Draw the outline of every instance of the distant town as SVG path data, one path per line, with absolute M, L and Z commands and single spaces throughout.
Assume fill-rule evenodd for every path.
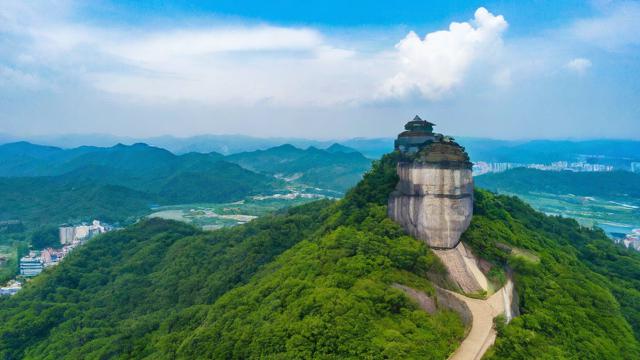
M 617 170 L 614 166 L 610 165 L 596 164 L 592 164 L 585 161 L 573 162 L 561 161 L 553 162 L 549 164 L 532 163 L 528 164 L 524 163 L 498 162 L 494 163 L 490 162 L 479 161 L 474 164 L 473 169 L 473 174 L 476 176 L 488 173 L 498 173 L 517 168 L 529 168 L 548 171 L 562 171 L 585 172 L 607 172 Z M 640 172 L 640 163 L 633 162 L 630 169 L 633 172 Z
M 622 243 L 625 247 L 633 249 L 640 251 L 640 229 L 633 229 L 630 233 L 625 235 L 624 238 L 614 239 L 617 243 Z
M 95 236 L 108 232 L 115 228 L 98 220 L 94 220 L 91 224 L 65 225 L 59 227 L 59 234 L 60 248 L 47 248 L 39 250 L 30 250 L 28 254 L 20 258 L 19 263 L 19 274 L 16 278 L 11 280 L 4 286 L 0 288 L 0 295 L 13 295 L 20 291 L 24 282 L 38 275 L 46 268 L 58 265 L 64 258 L 76 248 Z

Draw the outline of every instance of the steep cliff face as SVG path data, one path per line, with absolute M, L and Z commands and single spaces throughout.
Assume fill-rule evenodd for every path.
M 471 220 L 473 208 L 473 182 L 471 170 L 466 168 L 455 168 L 435 163 L 423 163 L 416 161 L 399 163 L 397 171 L 400 179 L 395 192 L 389 198 L 389 216 L 401 225 L 411 235 L 423 241 L 433 248 L 446 249 L 454 248 L 458 243 L 461 235 L 467 228 Z
M 460 242 L 460 237 L 470 224 L 473 212 L 473 191 L 472 164 L 463 147 L 454 142 L 451 138 L 432 132 L 432 124 L 417 118 L 405 125 L 406 131 L 402 132 L 396 141 L 396 150 L 402 155 L 397 167 L 398 183 L 388 202 L 388 216 L 403 227 L 407 233 L 424 242 L 433 249 L 448 270 L 450 279 L 465 293 L 486 291 L 488 287 L 487 279 L 478 267 L 477 260 Z

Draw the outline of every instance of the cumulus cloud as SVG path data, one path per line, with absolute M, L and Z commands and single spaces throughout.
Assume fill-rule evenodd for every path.
M 451 23 L 448 30 L 438 31 L 427 34 L 422 40 L 415 32 L 411 32 L 396 45 L 397 55 L 400 62 L 400 71 L 385 82 L 382 91 L 383 96 L 403 97 L 416 91 L 427 99 L 437 99 L 455 87 L 461 84 L 467 71 L 474 61 L 484 56 L 490 55 L 495 52 L 502 42 L 502 35 L 508 25 L 502 15 L 495 16 L 484 8 L 478 8 L 472 21 L 460 23 L 456 22 Z
M 401 98 L 416 90 L 427 99 L 434 100 L 463 82 L 466 73 L 473 62 L 489 54 L 498 47 L 507 24 L 502 16 L 496 16 L 483 8 L 476 10 L 474 19 L 468 22 L 452 23 L 447 30 L 431 32 L 421 40 L 413 31 L 399 42 L 394 50 L 382 48 L 372 51 L 359 50 L 356 43 L 333 38 L 313 28 L 276 26 L 264 24 L 225 24 L 156 28 L 143 27 L 97 26 L 80 22 L 74 14 L 74 3 L 66 0 L 61 7 L 51 2 L 52 12 L 23 2 L 7 0 L 9 5 L 0 10 L 0 35 L 6 38 L 0 42 L 0 58 L 13 66 L 4 70 L 4 77 L 26 82 L 56 73 L 56 80 L 83 82 L 92 88 L 122 97 L 125 101 L 161 102 L 170 101 L 187 101 L 215 105 L 260 105 L 292 107 L 349 105 L 376 101 L 382 98 Z M 31 59 L 27 65 L 23 59 Z
M 578 74 L 583 74 L 592 66 L 592 62 L 588 59 L 584 58 L 574 58 L 567 63 L 566 66 L 569 70 Z

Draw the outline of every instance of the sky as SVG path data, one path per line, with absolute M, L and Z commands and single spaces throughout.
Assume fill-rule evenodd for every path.
M 640 1 L 541 1 L 333 1 L 148 1 L 0 0 L 0 133 L 22 136 L 100 133 L 136 137 L 170 135 L 182 137 L 203 134 L 241 134 L 263 137 L 297 137 L 317 139 L 364 137 L 392 137 L 416 114 L 437 124 L 436 130 L 445 134 L 506 139 L 561 138 L 615 138 L 640 139 L 640 20 Z

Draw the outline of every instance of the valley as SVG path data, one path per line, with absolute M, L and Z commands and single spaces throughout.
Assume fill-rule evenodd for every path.
M 191 153 L 176 155 L 166 150 L 141 143 L 108 147 L 85 146 L 69 149 L 18 142 L 0 146 L 0 222 L 13 223 L 17 225 L 0 227 L 0 244 L 12 255 L 0 263 L 0 284 L 5 282 L 18 272 L 17 259 L 28 253 L 28 249 L 43 250 L 34 244 L 39 241 L 38 228 L 56 228 L 64 224 L 82 225 L 97 219 L 122 228 L 148 216 L 183 221 L 208 230 L 241 224 L 274 211 L 320 199 L 333 199 L 341 197 L 346 190 L 358 182 L 364 172 L 369 168 L 371 161 L 352 149 L 334 144 L 325 150 L 314 148 L 302 149 L 287 145 L 261 151 L 240 153 L 226 157 L 217 153 Z
M 342 194 L 315 188 L 311 190 L 305 186 L 291 185 L 281 191 L 268 195 L 255 195 L 232 203 L 202 203 L 164 206 L 152 208 L 151 213 L 146 217 L 180 221 L 200 227 L 204 230 L 213 230 L 223 227 L 244 224 L 256 218 L 290 207 L 300 205 L 320 199 L 336 199 L 324 194 L 328 193 L 338 196 Z M 299 192 L 307 190 L 311 192 Z
M 640 229 L 640 216 L 638 212 L 640 201 L 635 199 L 607 199 L 592 197 L 583 197 L 570 194 L 533 193 L 521 193 L 501 192 L 502 194 L 520 197 L 535 208 L 547 214 L 574 218 L 583 226 L 592 227 L 596 226 L 603 229 L 608 235 L 619 239 L 622 234 L 629 234 L 634 229 Z
M 519 168 L 500 173 L 482 175 L 475 178 L 477 185 L 501 194 L 520 197 L 536 209 L 547 214 L 576 219 L 583 226 L 600 228 L 615 241 L 635 249 L 640 249 L 640 238 L 637 229 L 640 229 L 640 175 L 628 172 L 582 173 L 566 172 L 553 172 Z

